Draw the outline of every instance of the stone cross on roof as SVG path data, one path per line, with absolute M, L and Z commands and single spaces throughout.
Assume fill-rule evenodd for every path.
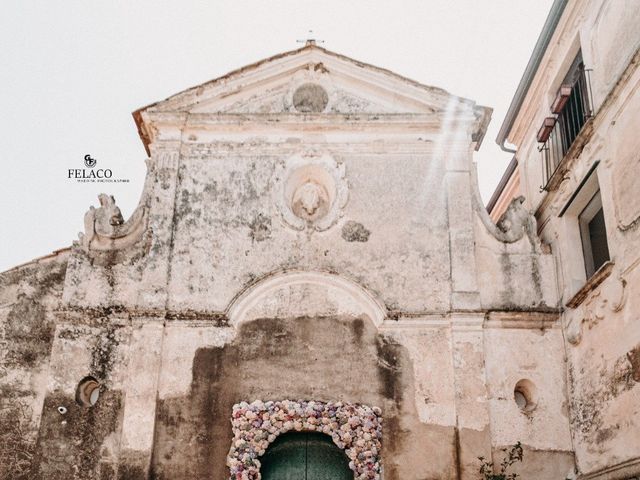
M 305 45 L 315 45 L 318 43 L 324 43 L 324 40 L 319 40 L 315 38 L 314 37 L 313 30 L 309 30 L 308 33 L 308 38 L 304 40 L 298 40 L 295 42 L 300 43 L 305 43 Z

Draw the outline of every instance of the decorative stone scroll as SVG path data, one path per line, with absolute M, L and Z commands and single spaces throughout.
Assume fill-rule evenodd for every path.
M 96 209 L 92 205 L 86 213 L 84 219 L 85 232 L 79 234 L 79 244 L 84 251 L 95 259 L 99 259 L 103 256 L 109 257 L 111 262 L 118 263 L 124 260 L 127 255 L 113 255 L 114 252 L 123 252 L 132 250 L 132 247 L 139 246 L 145 238 L 147 218 L 147 211 L 144 206 L 138 207 L 129 220 L 125 222 L 120 210 L 116 204 L 113 195 L 99 194 L 100 207 Z
M 350 460 L 349 466 L 355 473 L 354 480 L 380 480 L 380 456 L 382 433 L 382 423 L 381 410 L 377 407 L 370 407 L 358 404 L 337 402 L 297 401 L 264 401 L 257 400 L 251 403 L 242 402 L 233 406 L 232 420 L 233 440 L 227 459 L 227 464 L 230 468 L 230 480 L 261 480 L 259 459 L 278 435 L 291 431 L 314 431 L 324 433 L 330 436 L 338 447 L 344 450 Z
M 512 243 L 519 240 L 527 233 L 534 238 L 536 234 L 536 225 L 535 217 L 524 208 L 525 196 L 520 196 L 513 199 L 500 219 L 497 224 L 498 229 L 503 233 L 501 240 L 508 243 Z

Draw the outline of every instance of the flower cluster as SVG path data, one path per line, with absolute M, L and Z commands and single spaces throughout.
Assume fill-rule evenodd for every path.
M 265 402 L 257 400 L 251 403 L 242 402 L 233 406 L 232 425 L 234 436 L 227 460 L 231 475 L 230 480 L 261 480 L 259 457 L 264 454 L 269 445 L 279 435 L 289 431 L 315 431 L 324 433 L 330 436 L 338 447 L 344 450 L 350 461 L 349 466 L 355 473 L 355 480 L 380 480 L 380 465 L 379 461 L 382 433 L 381 409 L 375 407 L 339 402 L 293 401 L 269 401 Z

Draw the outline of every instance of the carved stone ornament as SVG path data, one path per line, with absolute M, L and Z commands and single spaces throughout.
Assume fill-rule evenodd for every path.
M 320 85 L 316 83 L 305 83 L 297 88 L 293 94 L 292 101 L 294 109 L 301 113 L 319 113 L 324 111 L 327 106 L 329 98 L 325 89 Z
M 139 244 L 145 238 L 147 213 L 145 206 L 138 207 L 129 220 L 125 222 L 120 210 L 116 204 L 113 196 L 100 193 L 99 197 L 100 207 L 96 209 L 92 205 L 85 215 L 84 220 L 85 233 L 79 233 L 79 245 L 87 254 L 96 254 L 127 250 Z
M 296 188 L 293 195 L 292 202 L 292 209 L 294 214 L 300 218 L 312 222 L 323 217 L 328 213 L 329 207 L 329 195 L 325 187 L 312 179 L 310 179 Z
M 530 212 L 525 209 L 523 204 L 525 199 L 522 195 L 513 199 L 497 223 L 497 227 L 502 233 L 504 238 L 500 240 L 510 243 L 517 241 L 523 237 L 526 232 L 531 237 L 536 235 L 535 217 Z
M 339 164 L 329 156 L 302 155 L 293 157 L 282 163 L 277 174 L 279 185 L 276 189 L 276 204 L 285 223 L 292 228 L 298 230 L 309 229 L 319 231 L 326 230 L 336 223 L 340 216 L 348 198 L 348 189 L 345 177 L 345 164 Z
M 583 335 L 583 329 L 585 326 L 590 330 L 611 315 L 620 312 L 624 308 L 627 298 L 627 281 L 624 277 L 623 273 L 614 278 L 610 277 L 608 282 L 602 284 L 595 288 L 585 300 L 576 310 L 571 321 L 567 327 L 567 339 L 573 346 L 577 345 L 581 342 Z
M 348 466 L 354 473 L 354 480 L 379 480 L 381 473 L 380 459 L 382 432 L 382 411 L 376 407 L 340 402 L 298 401 L 264 401 L 257 400 L 251 403 L 242 402 L 233 406 L 231 423 L 233 432 L 232 444 L 227 457 L 227 464 L 230 469 L 230 480 L 260 480 L 260 458 L 266 451 L 270 444 L 280 435 L 289 431 L 311 431 L 320 432 L 330 436 L 335 444 L 345 452 L 350 461 Z
M 329 111 L 334 102 L 336 93 L 335 88 L 327 71 L 322 63 L 310 64 L 304 69 L 299 70 L 293 75 L 288 88 L 284 96 L 284 110 L 289 112 L 298 113 L 320 113 Z

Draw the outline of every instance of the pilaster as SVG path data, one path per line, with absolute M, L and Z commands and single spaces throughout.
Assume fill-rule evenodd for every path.
M 491 440 L 489 416 L 489 406 L 485 372 L 483 326 L 484 318 L 483 314 L 452 314 L 451 318 L 452 324 L 452 350 L 454 373 L 456 420 L 456 436 L 458 479 L 463 480 L 476 480 L 479 466 L 478 457 L 491 458 Z
M 159 321 L 151 319 L 141 319 L 132 334 L 129 349 L 130 355 L 125 386 L 124 411 L 122 426 L 120 461 L 118 469 L 118 479 L 147 479 L 153 448 L 157 393 L 161 364 L 162 345 L 164 330 L 163 324 Z
M 473 208 L 471 202 L 471 177 L 468 166 L 470 153 L 466 151 L 450 153 L 447 163 L 446 183 L 447 195 L 447 205 L 449 224 L 449 237 L 452 289 L 451 306 L 452 310 L 470 310 L 480 308 L 480 297 L 477 283 L 476 268 Z
M 180 142 L 171 142 L 151 145 L 151 158 L 147 159 L 148 171 L 148 184 L 144 187 L 149 190 L 149 208 L 150 212 L 149 227 L 153 233 L 152 240 L 142 279 L 143 288 L 138 291 L 138 306 L 145 308 L 165 308 L 170 269 L 170 258 L 172 247 L 174 228 L 173 224 L 180 152 Z M 158 295 L 159 292 L 165 292 L 165 295 Z

